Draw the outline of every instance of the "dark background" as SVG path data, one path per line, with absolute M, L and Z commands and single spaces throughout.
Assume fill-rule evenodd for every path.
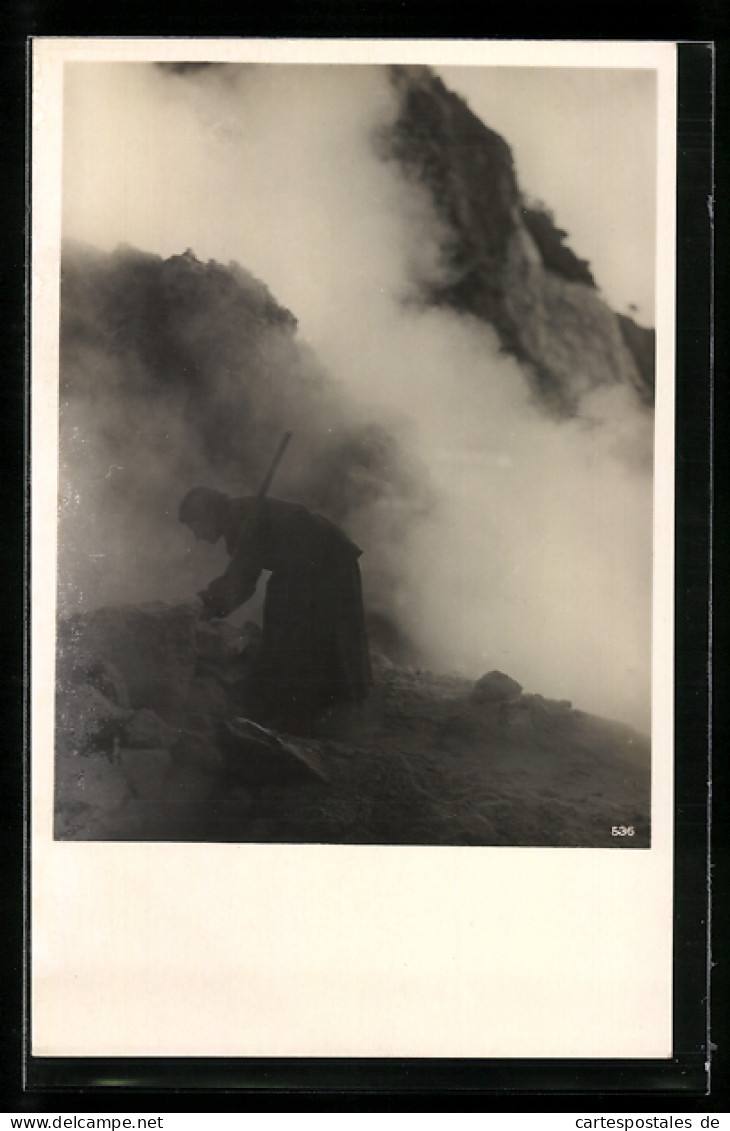
M 430 1111 L 464 1105 L 466 1110 L 646 1111 L 727 1111 L 728 1026 L 727 749 L 728 538 L 726 521 L 727 419 L 727 196 L 728 13 L 721 1 L 669 5 L 642 18 L 636 10 L 549 5 L 535 11 L 513 3 L 501 10 L 400 0 L 338 3 L 334 0 L 268 5 L 168 6 L 163 4 L 100 6 L 54 0 L 10 2 L 3 8 L 0 95 L 3 208 L 0 290 L 3 313 L 2 443 L 0 447 L 4 561 L 0 580 L 3 594 L 0 783 L 2 846 L 3 981 L 0 990 L 2 1092 L 0 1109 L 6 1112 L 204 1111 L 285 1110 L 292 1089 L 297 1110 L 412 1110 L 419 1094 Z M 31 35 L 236 36 L 272 36 L 715 40 L 717 151 L 713 174 L 711 56 L 706 47 L 687 43 L 680 57 L 677 383 L 677 766 L 675 989 L 675 1060 L 667 1062 L 489 1061 L 128 1061 L 48 1060 L 29 1065 L 28 1090 L 23 1091 L 23 970 L 25 958 L 24 793 L 23 747 L 27 686 L 25 671 L 28 395 L 25 377 L 26 167 L 26 38 Z M 711 1040 L 716 1043 L 710 1096 L 705 1095 L 707 1044 L 707 882 L 713 883 Z M 707 794 L 709 726 L 714 728 L 712 871 L 708 870 Z M 715 177 L 715 278 L 710 267 L 712 232 L 708 202 Z M 718 320 L 714 328 L 715 386 L 709 375 L 712 288 Z M 95 1090 L 94 1081 L 111 1075 L 128 1082 L 123 1090 Z M 711 435 L 716 439 L 713 473 Z

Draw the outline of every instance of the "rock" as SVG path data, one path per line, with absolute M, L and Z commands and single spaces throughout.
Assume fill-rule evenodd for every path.
M 210 676 L 204 677 L 196 677 L 190 682 L 187 699 L 187 710 L 192 713 L 215 718 L 225 717 L 228 713 L 228 696 L 225 689 L 218 680 Z
M 130 709 L 130 701 L 127 685 L 122 674 L 114 664 L 104 659 L 96 658 L 87 665 L 77 668 L 74 675 L 75 682 L 88 684 L 95 688 L 108 699 L 123 709 Z
M 203 736 L 214 736 L 219 726 L 219 720 L 201 713 L 177 710 L 165 712 L 165 722 L 175 731 L 178 736 L 185 733 L 192 733 Z
M 194 682 L 191 688 L 191 696 L 198 705 L 197 709 L 202 713 L 210 715 L 233 714 L 247 714 L 245 698 L 256 656 L 260 650 L 263 632 L 254 622 L 248 622 L 243 629 L 236 629 L 224 622 L 201 622 L 196 631 L 196 643 L 198 651 Z M 197 682 L 211 679 L 215 681 L 217 688 Z
M 155 712 L 146 708 L 142 708 L 133 712 L 126 720 L 123 726 L 122 745 L 127 748 L 138 749 L 150 749 L 163 748 L 168 749 L 175 744 L 180 733 L 163 722 Z
M 68 752 L 56 763 L 56 802 L 54 828 L 54 837 L 62 839 L 77 838 L 102 815 L 124 804 L 132 794 L 129 782 L 119 766 L 112 763 L 102 755 L 83 756 Z
M 481 677 L 475 684 L 471 693 L 471 699 L 476 702 L 484 704 L 501 703 L 517 699 L 522 693 L 522 686 L 516 681 L 500 671 L 492 671 Z
M 251 803 L 244 800 L 208 799 L 191 798 L 172 801 L 138 801 L 129 802 L 126 809 L 134 811 L 132 828 L 136 839 L 173 842 L 231 842 L 250 841 L 249 828 L 251 823 L 250 812 Z M 126 833 L 126 829 L 120 827 L 119 832 Z
M 566 700 L 560 701 L 546 698 L 538 694 L 532 694 L 524 697 L 524 705 L 528 708 L 533 721 L 537 725 L 555 725 L 572 717 L 572 704 Z
M 173 762 L 180 767 L 202 769 L 210 773 L 217 773 L 223 768 L 225 761 L 224 755 L 212 736 L 199 735 L 188 733 L 183 733 L 170 750 Z
M 195 631 L 195 645 L 198 658 L 219 663 L 226 663 L 238 657 L 243 647 L 242 632 L 224 621 L 200 621 L 197 625 Z
M 522 700 L 515 700 L 507 704 L 503 704 L 500 713 L 500 726 L 507 727 L 510 731 L 523 732 L 532 732 L 534 725 L 534 715 L 527 703 Z
M 252 649 L 256 650 L 260 648 L 263 642 L 263 630 L 260 625 L 253 621 L 248 620 L 240 631 L 243 650 L 247 651 Z
M 552 715 L 566 715 L 572 712 L 572 702 L 568 700 L 559 700 L 544 698 L 540 696 L 536 696 L 537 699 L 542 700 L 542 704 L 547 712 Z
M 68 686 L 60 690 L 57 702 L 56 728 L 58 736 L 71 751 L 82 753 L 92 750 L 111 752 L 120 740 L 130 712 L 116 705 L 93 686 L 86 684 L 79 686 Z
M 198 606 L 192 603 L 175 605 L 154 602 L 146 604 L 103 608 L 70 618 L 59 633 L 59 655 L 61 664 L 74 657 L 94 657 L 94 662 L 101 660 L 117 669 L 126 684 L 131 705 L 136 708 L 146 707 L 161 712 L 185 707 L 196 661 L 195 630 L 200 614 Z
M 165 781 L 165 801 L 171 804 L 186 803 L 197 803 L 208 800 L 223 793 L 220 774 L 204 767 L 191 765 L 186 766 L 174 763 Z
M 566 236 L 545 208 L 526 208 L 509 144 L 481 121 L 429 68 L 399 65 L 389 71 L 400 105 L 399 117 L 379 135 L 384 152 L 400 161 L 430 199 L 443 226 L 443 246 L 449 268 L 442 281 L 424 288 L 424 301 L 469 314 L 494 327 L 503 349 L 527 364 L 534 395 L 552 413 L 574 415 L 583 394 L 605 386 L 626 385 L 636 390 L 644 404 L 653 400 L 653 342 L 622 324 L 597 291 L 588 263 L 575 255 L 563 241 Z
M 213 737 L 190 734 L 183 734 L 171 750 L 172 765 L 166 781 L 166 799 L 170 802 L 189 802 L 205 800 L 224 792 L 225 782 L 224 774 L 225 756 Z
M 327 781 L 328 777 L 323 763 L 320 744 L 281 735 L 244 718 L 237 718 L 226 723 L 224 728 L 226 745 L 228 753 L 228 770 L 232 779 L 245 785 L 287 785 L 310 781 Z
M 166 780 L 172 764 L 171 752 L 166 749 L 123 749 L 119 750 L 119 767 L 130 787 L 133 796 L 150 801 L 164 797 Z
M 276 839 L 276 823 L 270 818 L 257 818 L 250 822 L 247 831 L 247 839 L 253 843 L 265 843 Z

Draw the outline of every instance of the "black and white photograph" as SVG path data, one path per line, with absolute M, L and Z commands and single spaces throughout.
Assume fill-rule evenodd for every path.
M 671 419 L 671 339 L 656 329 L 663 233 L 660 212 L 660 66 L 615 53 L 605 64 L 574 44 L 569 64 L 546 50 L 483 61 L 397 49 L 374 63 L 232 51 L 148 43 L 145 50 L 70 51 L 62 66 L 55 149 L 40 154 L 58 173 L 57 206 L 36 240 L 37 256 L 57 248 L 57 322 L 38 329 L 51 343 L 43 379 L 58 392 L 43 405 L 51 432 L 44 573 L 55 595 L 44 628 L 53 637 L 51 750 L 42 750 L 52 841 L 140 844 L 153 871 L 169 846 L 376 846 L 382 849 L 531 849 L 559 849 L 599 876 L 617 852 L 647 859 L 641 883 L 656 883 L 656 803 L 666 843 L 672 742 L 656 742 L 655 726 L 670 695 L 671 647 L 658 659 L 656 634 L 672 615 L 656 598 L 671 585 L 671 511 L 657 512 L 658 490 L 671 484 L 671 448 L 657 443 L 657 410 Z
M 651 609 L 656 181 L 656 75 L 649 70 L 151 62 L 69 63 L 64 75 L 55 836 L 62 838 L 647 848 L 650 842 Z

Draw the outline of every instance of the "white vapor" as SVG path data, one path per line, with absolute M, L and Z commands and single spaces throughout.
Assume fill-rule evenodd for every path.
M 648 729 L 650 692 L 652 420 L 624 391 L 614 390 L 585 402 L 579 419 L 552 421 L 531 400 L 527 378 L 517 362 L 500 351 L 493 331 L 471 318 L 412 304 L 416 281 L 439 276 L 438 224 L 425 197 L 374 154 L 371 135 L 394 117 L 395 107 L 384 71 L 369 67 L 246 66 L 217 68 L 179 75 L 141 64 L 67 65 L 65 102 L 64 235 L 110 250 L 122 242 L 167 256 L 191 248 L 200 260 L 236 261 L 260 278 L 300 322 L 300 335 L 373 416 L 379 406 L 406 419 L 412 442 L 431 474 L 436 500 L 433 516 L 403 537 L 402 568 L 406 582 L 401 616 L 422 647 L 424 663 L 436 669 L 459 668 L 474 676 L 499 667 L 530 689 Z M 363 572 L 368 574 L 368 515 L 351 534 L 364 545 Z

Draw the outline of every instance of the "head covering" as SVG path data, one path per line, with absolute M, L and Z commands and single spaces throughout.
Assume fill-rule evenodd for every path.
M 187 523 L 192 519 L 220 514 L 223 504 L 228 501 L 228 496 L 219 490 L 202 486 L 194 488 L 187 493 L 181 503 L 178 516 L 180 522 Z

